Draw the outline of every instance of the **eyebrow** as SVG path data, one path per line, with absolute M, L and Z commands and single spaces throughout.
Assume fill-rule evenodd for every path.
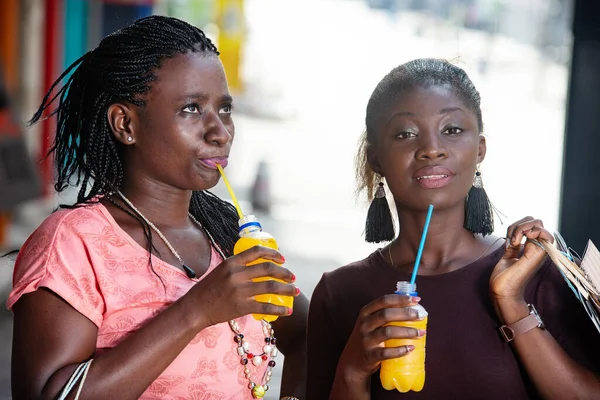
M 444 108 L 440 110 L 439 114 L 447 114 L 455 111 L 459 111 L 464 113 L 464 111 L 462 108 L 458 107 L 451 107 L 449 108 Z
M 406 111 L 402 111 L 404 112 L 399 112 L 394 114 L 391 119 L 396 118 L 394 117 L 405 116 L 416 116 L 416 114 Z
M 204 93 L 198 92 L 194 93 L 191 93 L 185 94 L 182 96 L 181 97 L 182 100 L 195 99 L 202 100 L 206 100 L 208 99 L 208 95 Z
M 459 107 L 451 107 L 447 108 L 444 108 L 439 111 L 439 114 L 445 114 L 457 111 L 460 111 L 464 113 L 463 109 Z M 404 111 L 396 113 L 391 117 L 404 116 L 415 116 L 417 115 L 413 113 L 408 111 Z
M 412 117 L 416 117 L 416 114 L 412 112 L 406 111 L 403 111 L 396 113 L 389 119 L 388 124 L 392 122 L 391 121 L 397 117 L 405 117 L 403 116 Z M 459 107 L 447 107 L 449 108 L 444 108 L 439 111 L 439 114 L 446 114 L 458 111 L 465 113 L 463 109 Z
M 182 97 L 183 100 L 193 99 L 197 99 L 202 101 L 206 101 L 210 98 L 209 97 L 208 95 L 204 93 L 199 92 L 197 93 L 193 93 L 187 94 L 183 96 Z M 224 95 L 222 95 L 220 99 L 223 103 L 227 102 L 231 103 L 233 100 L 232 96 L 228 94 Z

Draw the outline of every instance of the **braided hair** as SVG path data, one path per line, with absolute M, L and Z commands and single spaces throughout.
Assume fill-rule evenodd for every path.
M 98 201 L 98 197 L 105 195 L 110 201 L 110 194 L 118 190 L 123 182 L 123 148 L 111 132 L 107 112 L 111 104 L 126 101 L 141 107 L 145 107 L 144 94 L 150 90 L 150 83 L 156 78 L 153 72 L 160 67 L 163 60 L 191 51 L 219 55 L 217 48 L 200 29 L 176 18 L 161 16 L 151 16 L 137 20 L 132 24 L 104 38 L 94 50 L 90 51 L 71 64 L 53 84 L 43 99 L 42 104 L 29 122 L 29 126 L 40 120 L 45 111 L 58 99 L 58 106 L 50 113 L 57 116 L 57 130 L 54 143 L 48 154 L 53 154 L 57 172 L 56 191 L 60 192 L 71 184 L 80 185 L 75 207 Z M 226 256 L 231 255 L 237 236 L 237 215 L 233 206 L 207 191 L 193 191 L 189 211 L 196 218 Z M 146 223 L 126 204 L 112 202 L 142 224 L 147 239 L 149 252 L 153 251 L 151 232 Z M 64 85 L 53 95 L 54 89 L 70 74 Z

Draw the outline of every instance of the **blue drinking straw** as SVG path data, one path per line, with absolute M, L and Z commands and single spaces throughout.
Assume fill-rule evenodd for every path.
M 411 285 L 415 283 L 416 278 L 420 261 L 422 256 L 422 252 L 424 247 L 427 234 L 433 210 L 433 206 L 431 203 L 428 208 L 428 211 L 421 239 L 416 258 L 410 283 Z

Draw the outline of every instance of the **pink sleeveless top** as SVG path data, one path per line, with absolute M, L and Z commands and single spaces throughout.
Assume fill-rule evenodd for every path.
M 153 256 L 152 265 L 166 287 L 150 269 L 148 252 L 121 229 L 106 208 L 100 203 L 69 210 L 59 210 L 48 217 L 30 236 L 21 250 L 16 262 L 13 278 L 13 288 L 6 305 L 10 309 L 21 296 L 42 287 L 50 289 L 98 327 L 97 347 L 96 354 L 116 346 L 129 335 L 186 293 L 197 281 L 190 280 L 183 271 Z M 141 397 L 141 399 L 168 399 L 229 400 L 252 399 L 229 324 L 221 322 L 200 332 Z M 244 316 L 237 321 L 253 353 L 261 353 L 264 342 L 261 323 L 250 316 Z M 257 367 L 248 363 L 254 383 L 261 381 L 266 368 L 264 364 Z M 213 248 L 209 272 L 223 260 Z

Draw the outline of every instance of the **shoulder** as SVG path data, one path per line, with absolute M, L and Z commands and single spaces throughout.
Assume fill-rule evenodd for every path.
M 47 263 L 60 259 L 72 259 L 76 256 L 80 260 L 79 256 L 86 254 L 89 247 L 93 247 L 107 241 L 111 241 L 109 232 L 113 232 L 114 237 L 114 229 L 102 210 L 102 205 L 95 203 L 68 209 L 60 209 L 50 214 L 28 238 L 19 252 L 15 265 L 14 280 L 18 281 L 20 277 L 35 266 L 41 273 L 46 267 Z
M 331 289 L 340 289 L 347 290 L 356 285 L 360 285 L 369 280 L 377 273 L 377 270 L 381 263 L 379 251 L 377 250 L 364 259 L 350 263 L 331 271 L 324 273 L 321 280 L 325 284 Z
M 96 266 L 104 264 L 110 253 L 103 250 L 116 240 L 105 234 L 106 228 L 112 229 L 110 221 L 102 214 L 99 203 L 68 209 L 61 209 L 48 216 L 30 236 L 20 251 L 16 261 L 13 273 L 13 288 L 6 303 L 9 309 L 24 295 L 37 290 L 41 287 L 49 289 L 99 326 L 102 320 L 103 298 L 99 291 Z M 114 235 L 117 241 L 118 236 Z
M 378 250 L 363 259 L 353 262 L 323 274 L 315 289 L 310 303 L 333 306 L 339 302 L 344 302 L 345 308 L 349 308 L 351 304 L 356 302 L 357 306 L 366 304 L 372 296 L 371 292 L 381 286 L 380 282 L 385 272 L 383 268 L 381 257 Z
M 358 277 L 364 277 L 372 274 L 374 270 L 382 264 L 380 250 L 376 250 L 364 259 L 353 262 L 323 274 L 328 279 L 339 281 L 351 280 Z
M 72 233 L 81 233 L 91 231 L 101 230 L 108 226 L 112 226 L 106 215 L 102 205 L 98 203 L 83 205 L 72 208 L 61 208 L 49 215 L 32 234 L 29 238 L 44 239 L 48 239 L 49 234 L 55 239 L 56 233 L 63 233 L 67 232 Z

